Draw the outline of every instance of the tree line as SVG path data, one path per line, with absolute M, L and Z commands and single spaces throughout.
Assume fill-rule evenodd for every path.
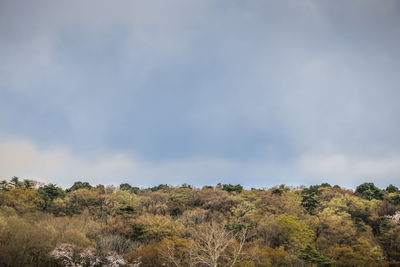
M 125 183 L 118 187 L 98 185 L 94 186 L 87 182 L 77 181 L 70 188 L 64 189 L 54 184 L 43 184 L 30 180 L 15 177 L 0 182 L 0 266 L 194 266 L 400 266 L 400 191 L 394 184 L 382 190 L 371 183 L 364 183 L 352 190 L 324 183 L 319 185 L 305 186 L 294 188 L 282 185 L 266 189 L 245 189 L 241 185 L 221 184 L 199 188 L 186 184 L 175 186 L 164 184 L 148 188 L 141 188 Z

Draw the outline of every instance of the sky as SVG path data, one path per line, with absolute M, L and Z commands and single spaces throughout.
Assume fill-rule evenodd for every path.
M 352 188 L 363 182 L 372 182 L 383 188 L 389 184 L 400 185 L 400 2 L 393 0 L 338 0 L 220 1 L 210 0 L 132 1 L 78 0 L 60 1 L 0 0 L 0 179 L 8 179 L 14 176 L 67 187 L 79 179 L 93 184 L 116 185 L 126 182 L 136 186 L 175 185 L 186 183 L 198 186 L 222 183 L 239 183 L 247 187 L 269 187 L 281 184 L 296 186 L 326 182 Z

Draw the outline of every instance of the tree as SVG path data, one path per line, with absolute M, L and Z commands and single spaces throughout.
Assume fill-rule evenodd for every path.
M 133 223 L 131 226 L 131 231 L 128 237 L 134 241 L 143 241 L 145 238 L 148 231 L 146 230 L 146 226 L 142 224 L 138 223 Z
M 335 261 L 329 258 L 323 256 L 319 254 L 317 250 L 312 246 L 309 243 L 305 248 L 301 250 L 301 255 L 300 253 L 299 257 L 307 262 L 317 264 L 318 267 L 331 267 L 335 266 Z
M 160 242 L 152 242 L 146 246 L 144 246 L 134 250 L 130 253 L 125 255 L 125 256 L 129 262 L 133 264 L 133 266 L 147 267 L 160 266 L 166 266 L 165 263 L 165 259 L 162 254 L 161 256 L 160 249 Z
M 219 266 L 221 260 L 224 260 L 228 263 L 223 266 L 233 266 L 236 262 L 242 251 L 243 245 L 246 239 L 246 229 L 240 235 L 236 234 L 232 231 L 227 231 L 223 224 L 219 224 L 214 221 L 208 224 L 198 226 L 192 230 L 192 233 L 194 241 L 194 251 L 193 249 L 194 257 L 194 261 L 199 264 L 212 267 L 215 267 Z M 237 240 L 239 239 L 240 245 L 227 259 L 225 250 Z
M 50 255 L 51 250 L 55 245 L 56 237 L 53 231 L 48 231 L 45 227 L 41 227 L 36 220 L 31 221 L 24 217 L 20 216 L 12 216 L 6 217 L 0 216 L 1 225 L 0 230 L 0 265 L 5 267 L 22 266 L 59 266 L 55 260 Z M 24 189 L 22 188 L 17 188 L 17 190 Z M 47 215 L 43 217 L 47 219 Z
M 338 266 L 350 267 L 355 266 L 369 266 L 373 267 L 388 266 L 387 262 L 385 260 L 381 250 L 378 246 L 374 246 L 365 240 L 360 240 L 360 242 L 351 246 L 341 245 L 338 244 L 334 249 L 334 258 Z
M 303 195 L 302 197 L 301 204 L 309 214 L 313 214 L 316 208 L 320 205 L 319 201 L 314 198 L 314 196 L 310 195 Z
M 66 194 L 64 190 L 62 188 L 58 187 L 54 184 L 50 184 L 40 187 L 38 190 L 39 195 L 42 197 L 45 202 L 49 202 L 52 201 L 57 198 L 64 198 Z
M 356 195 L 368 200 L 375 199 L 377 199 L 382 200 L 383 198 L 384 193 L 372 183 L 363 183 L 357 187 L 355 193 Z
M 78 181 L 74 183 L 70 188 L 66 190 L 67 193 L 70 192 L 80 189 L 84 188 L 91 189 L 92 187 L 88 182 L 84 182 Z
M 35 182 L 33 180 L 25 179 L 24 179 L 22 183 L 22 186 L 28 189 L 33 189 L 34 185 L 35 187 Z
M 277 220 L 278 230 L 280 235 L 282 239 L 282 244 L 286 250 L 298 251 L 299 249 L 303 248 L 308 244 L 312 243 L 314 239 L 314 233 L 303 220 L 300 220 L 297 216 L 293 215 L 284 214 L 279 216 Z
M 269 266 L 278 267 L 283 267 L 288 266 L 286 259 L 288 257 L 289 253 L 285 251 L 283 247 L 276 248 L 272 248 L 267 246 L 266 247 L 260 248 L 257 252 L 256 261 L 257 265 L 255 266 L 266 267 L 271 267 Z
M 315 186 L 311 186 L 308 188 L 304 188 L 301 193 L 302 197 L 301 204 L 306 210 L 309 214 L 313 214 L 316 208 L 320 205 L 319 201 L 315 199 L 316 196 L 322 194 L 319 188 L 321 187 L 317 185 Z
M 399 192 L 399 191 L 398 187 L 395 186 L 391 184 L 386 188 L 386 191 L 389 193 L 395 193 Z
M 119 190 L 129 191 L 129 192 L 137 194 L 140 193 L 140 188 L 131 186 L 131 185 L 127 183 L 122 183 L 124 184 L 121 184 L 119 188 L 121 189 Z
M 12 177 L 9 184 L 13 187 L 15 188 L 20 187 L 22 186 L 22 182 L 18 179 L 20 178 L 15 176 L 13 177 Z
M 22 214 L 33 211 L 43 209 L 44 203 L 43 199 L 41 198 L 35 190 L 22 187 L 18 187 L 16 188 L 11 188 L 10 190 L 2 192 L 0 196 L 0 205 L 2 205 L 14 208 L 18 213 Z
M 104 211 L 110 208 L 107 204 L 112 205 L 114 203 L 105 203 L 106 196 L 97 190 L 93 189 L 92 190 L 85 188 L 74 190 L 68 193 L 66 197 L 62 200 L 63 203 L 57 202 L 57 204 L 61 204 L 65 206 L 65 210 L 68 215 L 79 214 L 85 210 L 89 210 L 90 214 L 97 217 L 99 219 L 104 219 Z
M 149 189 L 152 191 L 157 191 L 166 189 L 170 188 L 170 186 L 166 184 L 160 184 L 160 185 L 152 187 L 152 188 Z
M 389 196 L 389 197 L 388 201 L 394 205 L 400 205 L 400 195 L 399 193 L 395 193 L 393 196 Z
M 316 234 L 315 244 L 318 250 L 325 255 L 331 256 L 331 252 L 333 247 L 337 244 L 346 244 L 351 245 L 354 239 L 357 235 L 357 230 L 353 223 L 351 216 L 347 213 L 343 212 L 339 212 L 331 207 L 328 207 L 316 214 L 316 217 L 314 221 L 314 225 Z M 365 227 L 361 220 L 360 224 Z
M 235 185 L 229 184 L 223 184 L 222 186 L 222 190 L 224 190 L 228 192 L 234 192 L 241 193 L 243 190 L 243 186 L 242 186 L 239 184 Z

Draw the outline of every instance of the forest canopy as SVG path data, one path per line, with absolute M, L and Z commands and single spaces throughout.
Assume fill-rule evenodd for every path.
M 400 262 L 400 190 L 392 184 L 381 190 L 372 183 L 363 183 L 354 190 L 326 184 L 296 187 L 282 185 L 269 188 L 247 189 L 240 185 L 221 184 L 199 188 L 186 184 L 175 186 L 163 184 L 149 188 L 142 188 L 126 183 L 117 187 L 90 184 L 84 181 L 77 181 L 69 188 L 63 188 L 53 183 L 45 184 L 15 177 L 0 182 L 0 266 L 239 266 L 398 266 Z

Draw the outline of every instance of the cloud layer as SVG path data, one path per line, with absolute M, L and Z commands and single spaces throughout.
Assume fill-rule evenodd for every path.
M 400 69 L 400 9 L 397 1 L 280 1 L 224 2 L 208 1 L 120 1 L 114 4 L 107 1 L 6 1 L 0 2 L 0 155 L 2 159 L 0 177 L 6 178 L 12 175 L 33 176 L 66 185 L 80 177 L 86 177 L 96 183 L 115 184 L 126 179 L 144 185 L 163 183 L 176 184 L 186 182 L 197 184 L 224 182 L 237 182 L 252 186 L 267 186 L 281 183 L 300 184 L 321 182 L 322 178 L 352 186 L 363 180 L 371 180 L 377 183 L 396 183 L 400 172 L 396 166 L 400 153 L 399 99 Z M 16 160 L 8 162 L 10 153 Z

